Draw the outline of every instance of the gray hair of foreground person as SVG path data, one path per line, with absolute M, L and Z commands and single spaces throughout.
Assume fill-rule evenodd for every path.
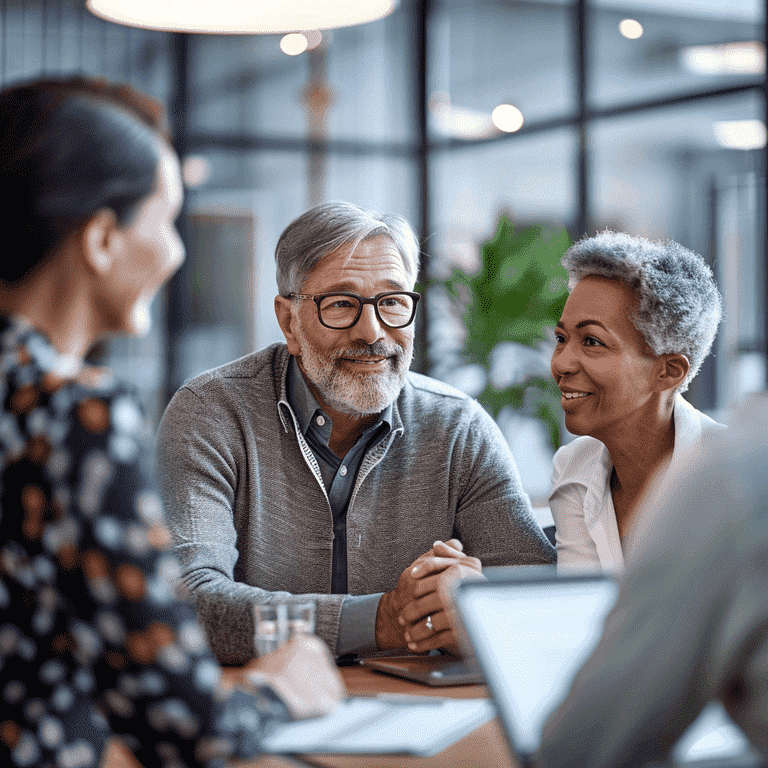
M 677 390 L 681 393 L 686 391 L 710 350 L 722 317 L 722 301 L 711 270 L 702 257 L 673 241 L 652 241 L 622 233 L 607 231 L 576 243 L 562 256 L 561 263 L 568 273 L 571 290 L 585 276 L 596 276 L 620 280 L 630 285 L 637 299 L 637 307 L 630 318 L 655 355 L 678 353 L 685 354 L 690 364 L 690 371 Z
M 280 295 L 285 296 L 292 292 L 300 292 L 307 277 L 324 258 L 341 247 L 352 243 L 352 252 L 360 242 L 378 236 L 384 236 L 392 240 L 402 259 L 405 270 L 411 284 L 415 283 L 418 272 L 420 250 L 417 238 L 412 226 L 404 217 L 394 214 L 385 214 L 361 208 L 351 203 L 342 201 L 333 201 L 316 205 L 298 217 L 285 228 L 278 241 L 275 254 L 277 266 L 277 284 Z

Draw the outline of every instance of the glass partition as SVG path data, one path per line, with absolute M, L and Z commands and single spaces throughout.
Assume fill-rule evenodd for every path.
M 764 4 L 753 0 L 736 0 L 727 3 L 714 0 L 643 0 L 636 2 L 621 0 L 595 0 L 591 5 L 588 19 L 589 67 L 590 72 L 589 93 L 591 103 L 601 107 L 681 96 L 697 92 L 761 83 L 765 75 L 765 47 L 762 38 L 762 21 Z
M 286 223 L 317 201 L 338 198 L 405 215 L 420 229 L 429 259 L 427 312 L 416 327 L 430 353 L 416 358 L 423 371 L 445 376 L 462 343 L 462 329 L 441 317 L 439 280 L 455 266 L 478 266 L 478 244 L 491 236 L 502 210 L 519 226 L 537 222 L 568 227 L 573 238 L 609 226 L 652 237 L 672 237 L 701 252 L 717 266 L 721 286 L 738 299 L 739 326 L 724 327 L 735 375 L 705 369 L 690 394 L 695 405 L 716 410 L 764 380 L 765 352 L 765 57 L 764 0 L 587 0 L 584 24 L 579 23 L 577 0 L 401 0 L 396 11 L 382 21 L 311 36 L 312 49 L 293 57 L 280 50 L 280 36 L 175 35 L 117 26 L 91 16 L 81 0 L 8 0 L 0 4 L 0 74 L 3 84 L 37 76 L 81 72 L 130 82 L 164 101 L 185 124 L 191 157 L 185 158 L 190 215 L 214 217 L 188 227 L 190 259 L 168 300 L 169 327 L 211 323 L 195 314 L 216 292 L 206 298 L 204 282 L 215 216 L 255 210 L 257 241 L 244 240 L 253 312 L 221 325 L 244 323 L 239 336 L 255 347 L 279 337 L 271 313 L 274 240 Z M 169 379 L 155 411 L 178 382 L 176 338 L 160 344 L 159 338 L 129 343 L 111 342 L 103 347 L 103 362 L 130 367 L 145 353 L 144 367 L 159 372 L 140 381 L 150 389 Z M 222 234 L 220 230 L 213 259 L 242 265 L 235 240 Z M 164 336 L 164 305 L 159 301 L 157 333 Z
M 532 123 L 572 113 L 576 107 L 574 83 L 574 41 L 572 35 L 572 15 L 569 5 L 545 3 L 488 2 L 481 5 L 453 0 L 436 4 L 431 16 L 428 46 L 428 103 L 430 136 L 435 139 L 480 139 L 503 134 L 492 119 L 493 109 L 502 104 L 509 104 L 519 109 L 525 122 Z

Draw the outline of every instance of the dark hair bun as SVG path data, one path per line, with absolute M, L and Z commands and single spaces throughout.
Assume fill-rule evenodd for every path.
M 16 282 L 28 275 L 69 235 L 104 207 L 113 209 L 120 223 L 127 221 L 138 204 L 153 191 L 159 154 L 159 140 L 167 137 L 164 111 L 159 103 L 127 86 L 115 86 L 106 81 L 77 77 L 64 80 L 37 81 L 13 87 L 0 93 L 0 187 L 5 203 L 0 209 L 5 235 L 13 245 L 12 257 L 0 261 L 0 281 Z

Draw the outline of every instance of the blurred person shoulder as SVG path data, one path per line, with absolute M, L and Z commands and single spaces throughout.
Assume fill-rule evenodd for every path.
M 683 498 L 691 494 L 698 498 L 700 493 L 721 490 L 723 494 L 729 491 L 739 495 L 768 485 L 768 473 L 763 474 L 768 465 L 768 391 L 746 397 L 732 411 L 728 427 L 717 422 L 711 421 L 712 428 L 703 431 L 701 452 L 692 452 L 687 456 L 684 471 L 669 492 L 671 497 Z M 734 509 L 731 513 L 736 514 L 746 511 L 742 509 Z
M 747 396 L 734 410 L 729 429 L 717 430 L 707 435 L 708 442 L 706 449 L 713 459 L 739 466 L 746 460 L 748 466 L 754 466 L 755 460 L 764 467 L 768 462 L 768 454 L 765 450 L 768 446 L 768 391 Z M 768 475 L 763 482 L 768 484 Z M 718 454 L 718 448 L 722 448 L 722 453 Z
M 54 392 L 68 388 L 76 423 L 95 438 L 103 434 L 109 441 L 109 451 L 117 461 L 128 462 L 137 458 L 142 445 L 151 441 L 151 431 L 136 387 L 116 377 L 110 369 L 101 366 L 85 364 L 73 376 L 60 378 L 50 373 L 42 380 Z
M 671 555 L 686 559 L 708 557 L 727 537 L 727 531 L 735 532 L 736 538 L 745 538 L 737 532 L 751 530 L 755 520 L 768 516 L 768 392 L 747 397 L 734 409 L 729 428 L 706 430 L 702 436 L 702 450 L 687 457 L 673 483 L 667 484 L 662 494 L 653 499 L 654 512 L 652 521 L 639 537 L 633 536 L 631 561 L 638 565 L 644 561 Z M 742 544 L 750 546 L 746 539 Z
M 0 320 L 0 332 L 2 336 L 2 351 L 7 364 L 6 371 L 10 410 L 22 414 L 30 413 L 38 406 L 46 406 L 59 414 L 74 412 L 75 423 L 96 436 L 115 428 L 126 433 L 145 436 L 146 426 L 138 395 L 134 387 L 117 379 L 109 368 L 80 363 L 59 353 L 46 336 L 23 319 L 3 316 Z

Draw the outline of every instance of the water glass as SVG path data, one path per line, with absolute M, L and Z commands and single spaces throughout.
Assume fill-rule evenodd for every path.
M 315 604 L 311 601 L 300 602 L 283 601 L 275 603 L 253 605 L 254 625 L 254 640 L 257 656 L 261 657 L 275 650 L 286 643 L 294 636 L 298 634 L 312 634 L 315 629 Z

